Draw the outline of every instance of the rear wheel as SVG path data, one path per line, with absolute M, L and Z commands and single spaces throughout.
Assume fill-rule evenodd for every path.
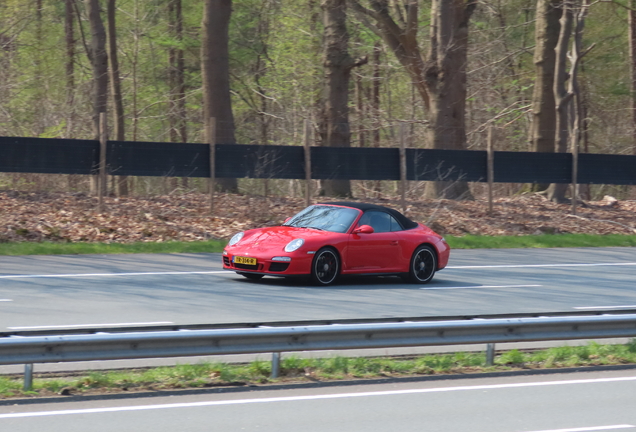
M 252 280 L 259 280 L 264 276 L 260 274 L 256 274 L 239 272 L 238 274 L 245 277 L 246 278 Z
M 409 270 L 409 282 L 423 284 L 428 283 L 433 277 L 437 268 L 437 257 L 433 249 L 427 245 L 421 245 L 415 251 L 411 259 Z
M 328 285 L 334 282 L 339 274 L 340 266 L 340 262 L 337 253 L 332 248 L 323 248 L 316 253 L 312 262 L 311 275 L 311 279 L 314 284 L 321 285 Z

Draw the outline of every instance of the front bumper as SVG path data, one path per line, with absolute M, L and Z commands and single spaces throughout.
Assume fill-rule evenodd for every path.
M 255 258 L 257 262 L 256 265 L 239 264 L 234 262 L 234 256 L 246 256 L 239 253 L 233 254 L 224 250 L 223 257 L 223 269 L 243 273 L 248 273 L 261 274 L 275 276 L 294 276 L 309 275 L 313 256 L 309 254 L 305 256 L 301 255 L 293 255 L 289 257 L 291 260 L 287 262 L 274 260 L 272 256 L 255 256 L 250 253 L 250 258 Z

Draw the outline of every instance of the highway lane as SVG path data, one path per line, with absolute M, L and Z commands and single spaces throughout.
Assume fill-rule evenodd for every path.
M 636 248 L 565 248 L 553 249 L 454 250 L 448 268 L 438 273 L 432 283 L 422 286 L 406 284 L 396 277 L 347 279 L 332 287 L 309 286 L 294 280 L 266 278 L 258 282 L 249 281 L 233 273 L 221 271 L 220 254 L 184 254 L 0 257 L 0 330 L 164 323 L 212 323 L 287 320 L 508 313 L 521 312 L 587 310 L 618 307 L 636 307 Z
M 401 431 L 472 432 L 541 432 L 636 431 L 636 373 L 632 371 L 565 374 L 406 382 L 400 381 L 363 385 L 320 387 L 312 386 L 275 390 L 260 388 L 245 392 L 207 393 L 195 395 L 117 400 L 111 399 L 60 403 L 0 404 L 0 430 L 27 432 L 49 431 L 54 432 L 149 431 L 158 432 L 237 431 L 242 430 L 267 432 L 308 431 L 331 431 L 364 432 L 397 430 Z

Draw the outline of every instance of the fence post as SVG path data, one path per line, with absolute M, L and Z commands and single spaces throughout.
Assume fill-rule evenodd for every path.
M 572 214 L 576 216 L 577 210 L 578 184 L 578 162 L 579 150 L 578 139 L 575 135 L 572 140 L 573 145 L 572 146 Z M 578 134 L 578 127 L 575 127 L 573 134 Z
M 105 112 L 101 112 L 99 118 L 100 147 L 99 168 L 98 193 L 98 210 L 100 213 L 104 211 L 104 196 L 107 192 L 106 155 L 107 157 L 107 118 Z
M 304 150 L 305 174 L 305 196 L 306 206 L 309 206 L 311 203 L 311 162 L 310 129 L 310 123 L 308 119 L 305 119 L 304 124 L 303 134 Z
M 24 379 L 24 391 L 28 391 L 32 390 L 33 384 L 33 364 L 25 364 Z
M 278 378 L 280 371 L 280 361 L 281 353 L 279 352 L 273 352 L 272 355 L 271 374 L 271 378 Z
M 493 366 L 494 364 L 495 350 L 495 344 L 493 343 L 489 343 L 487 344 L 486 355 L 486 366 Z
M 400 184 L 401 202 L 402 212 L 406 214 L 406 193 L 407 189 L 406 156 L 406 130 L 407 126 L 405 122 L 400 123 L 399 135 L 400 149 L 399 153 L 400 161 Z
M 491 217 L 493 214 L 493 196 L 494 174 L 494 160 L 493 137 L 493 127 L 491 123 L 488 128 L 487 143 L 487 171 L 488 193 L 488 212 Z
M 215 204 L 215 188 L 216 190 L 215 179 L 216 175 L 215 170 L 215 163 L 216 157 L 215 153 L 216 135 L 216 118 L 212 117 L 208 119 L 206 131 L 207 140 L 209 147 L 209 160 L 210 166 L 209 187 L 210 215 L 214 214 Z

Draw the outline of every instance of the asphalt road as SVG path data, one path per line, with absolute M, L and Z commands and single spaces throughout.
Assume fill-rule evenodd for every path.
M 144 431 L 162 432 L 255 431 L 265 432 L 320 431 L 371 432 L 375 431 L 496 432 L 541 432 L 636 431 L 636 372 L 619 372 L 587 373 L 432 381 L 405 382 L 331 387 L 306 387 L 282 390 L 254 389 L 245 392 L 209 393 L 197 395 L 116 400 L 108 399 L 79 402 L 0 405 L 0 430 L 25 432 Z
M 636 248 L 565 248 L 553 249 L 454 250 L 448 268 L 438 273 L 430 284 L 418 286 L 404 283 L 397 277 L 349 279 L 330 287 L 307 286 L 294 280 L 267 278 L 255 283 L 233 273 L 221 271 L 220 254 L 187 254 L 0 257 L 0 330 L 166 323 L 217 323 L 317 319 L 457 315 L 585 310 L 621 307 L 636 307 Z

